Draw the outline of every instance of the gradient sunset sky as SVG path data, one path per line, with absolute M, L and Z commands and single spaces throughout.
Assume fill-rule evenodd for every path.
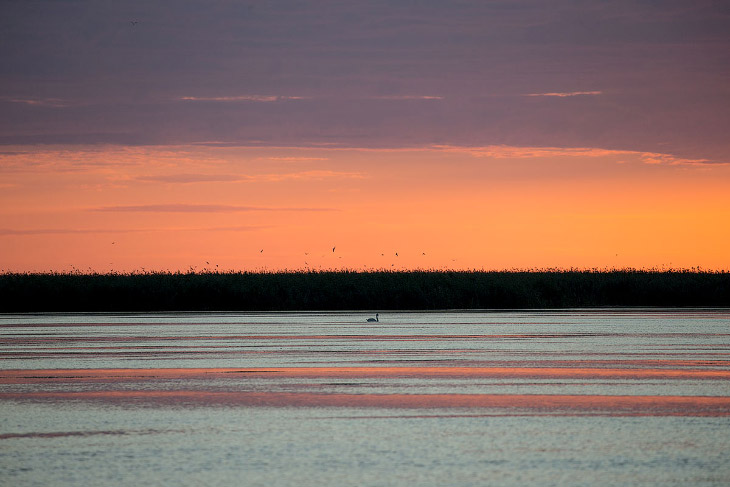
M 710 0 L 658 1 L 511 0 L 497 1 L 228 1 L 224 0 L 128 1 L 19 0 L 0 3 L 0 271 L 262 270 L 295 269 L 469 269 L 635 267 L 730 269 L 730 3 Z

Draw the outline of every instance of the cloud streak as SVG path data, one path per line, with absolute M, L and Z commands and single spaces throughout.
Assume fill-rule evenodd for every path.
M 382 96 L 375 96 L 369 97 L 370 99 L 383 100 L 442 100 L 445 98 L 441 96 L 423 95 L 384 95 Z
M 185 96 L 177 98 L 182 101 L 224 102 L 254 102 L 265 103 L 296 100 L 310 100 L 314 97 L 305 96 L 267 95 L 259 95 L 254 94 L 250 95 L 220 96 L 213 97 Z M 352 99 L 387 100 L 443 100 L 444 96 L 428 95 L 420 95 L 400 94 L 398 95 L 386 95 L 366 96 L 362 97 L 356 96 L 349 96 L 345 98 Z M 341 97 L 322 96 L 318 96 L 319 99 L 339 98 Z
M 275 174 L 267 174 L 259 176 L 252 176 L 250 180 L 267 181 L 302 180 L 318 180 L 342 178 L 347 179 L 364 179 L 368 176 L 361 172 L 348 172 L 325 170 L 312 170 L 293 173 Z
M 55 228 L 27 229 L 12 229 L 4 228 L 0 230 L 0 236 L 23 236 L 36 235 L 59 234 L 94 234 L 109 233 L 132 232 L 138 232 L 144 230 L 132 230 L 110 229 L 71 229 Z
M 0 99 L 7 102 L 21 104 L 38 107 L 46 107 L 61 108 L 69 106 L 69 102 L 63 100 L 58 98 L 39 98 L 17 97 L 0 97 Z
M 290 162 L 311 161 L 322 161 L 329 160 L 329 158 L 323 157 L 308 157 L 290 156 L 285 157 L 267 157 L 266 160 L 281 161 Z
M 109 206 L 90 208 L 91 211 L 106 212 L 139 212 L 162 213 L 225 213 L 248 212 L 321 212 L 336 211 L 336 209 L 330 208 L 306 207 L 268 207 L 237 205 L 213 204 L 195 204 L 173 203 L 167 204 L 127 205 Z
M 552 157 L 594 157 L 617 156 L 631 156 L 638 157 L 640 161 L 646 164 L 665 165 L 723 165 L 728 164 L 715 162 L 705 159 L 691 159 L 678 157 L 671 154 L 649 152 L 595 148 L 576 148 L 542 147 L 498 146 L 471 147 L 440 145 L 432 147 L 438 150 L 449 152 L 467 153 L 475 157 L 486 157 L 502 159 L 522 159 Z
M 181 97 L 178 99 L 185 101 L 234 102 L 262 102 L 260 103 L 308 99 L 308 97 L 296 96 L 272 95 L 238 95 L 236 96 L 204 97 L 188 96 Z
M 142 176 L 135 177 L 135 180 L 145 182 L 179 183 L 221 182 L 235 182 L 245 180 L 242 176 L 227 174 L 218 175 L 210 174 L 162 174 L 164 175 Z
M 594 96 L 601 95 L 604 93 L 601 91 L 575 91 L 571 92 L 558 92 L 536 93 L 532 93 L 524 95 L 530 97 L 557 97 L 562 98 L 566 97 L 583 96 Z
M 351 179 L 362 179 L 366 178 L 366 174 L 359 172 L 348 172 L 324 170 L 313 170 L 292 173 L 251 175 L 245 175 L 223 174 L 218 175 L 212 174 L 168 174 L 136 177 L 135 180 L 145 182 L 179 183 L 181 184 L 211 182 L 274 182 L 290 180 L 318 180 L 344 178 Z
M 45 235 L 74 235 L 107 234 L 142 233 L 179 231 L 232 232 L 241 232 L 254 231 L 267 228 L 271 228 L 271 225 L 241 225 L 239 226 L 207 227 L 192 227 L 194 228 L 182 227 L 156 228 L 102 229 L 97 228 L 93 229 L 53 228 L 25 229 L 20 229 L 0 228 L 0 237 L 5 236 L 22 236 Z

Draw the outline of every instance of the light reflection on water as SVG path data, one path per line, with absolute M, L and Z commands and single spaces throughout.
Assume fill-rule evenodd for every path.
M 380 323 L 366 323 L 364 313 L 309 313 L 109 314 L 0 316 L 0 478 L 9 485 L 332 485 L 464 485 L 727 485 L 730 481 L 730 323 L 729 311 L 573 311 L 561 312 L 517 312 L 381 313 Z

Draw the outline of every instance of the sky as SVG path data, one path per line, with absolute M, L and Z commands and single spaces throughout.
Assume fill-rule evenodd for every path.
M 700 268 L 730 270 L 730 4 L 714 0 L 328 1 L 129 0 L 7 0 L 0 9 L 0 272 L 376 269 Z

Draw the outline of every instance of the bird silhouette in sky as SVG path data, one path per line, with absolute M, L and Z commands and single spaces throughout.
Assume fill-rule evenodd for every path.
M 333 246 L 332 251 L 334 254 L 335 250 L 336 247 Z
M 133 27 L 137 25 L 140 22 L 137 20 L 130 20 L 130 22 Z
M 263 249 L 261 249 L 260 252 L 261 254 L 263 251 Z

